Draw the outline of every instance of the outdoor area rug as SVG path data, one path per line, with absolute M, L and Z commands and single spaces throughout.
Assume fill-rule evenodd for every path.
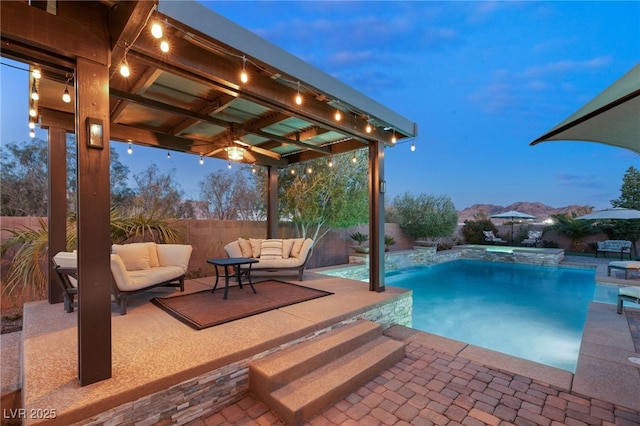
M 194 329 L 199 330 L 298 303 L 330 295 L 333 293 L 276 280 L 261 281 L 253 284 L 258 294 L 253 293 L 249 284 L 244 284 L 242 289 L 236 286 L 230 287 L 227 300 L 223 299 L 224 287 L 216 289 L 215 294 L 208 290 L 173 297 L 153 298 L 150 302 Z

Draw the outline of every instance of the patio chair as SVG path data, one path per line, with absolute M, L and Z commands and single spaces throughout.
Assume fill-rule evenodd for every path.
M 622 315 L 623 309 L 623 302 L 626 301 L 635 303 L 640 305 L 640 286 L 628 286 L 626 287 L 621 287 L 619 290 L 619 294 L 617 298 L 617 313 Z
M 77 301 L 74 299 L 78 292 L 77 285 L 78 272 L 77 267 L 77 253 L 59 252 L 53 257 L 54 269 L 58 278 L 58 281 L 62 289 L 63 293 L 64 308 L 67 313 L 73 312 L 78 306 Z
M 540 241 L 542 235 L 542 231 L 528 231 L 528 237 L 521 242 L 523 245 L 531 247 L 537 247 L 537 245 Z
M 507 243 L 507 241 L 495 236 L 493 232 L 494 231 L 482 231 L 485 236 L 485 241 L 490 243 L 493 244 L 498 244 Z

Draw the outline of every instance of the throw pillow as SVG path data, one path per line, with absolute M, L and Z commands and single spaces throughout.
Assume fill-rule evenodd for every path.
M 127 271 L 141 270 L 150 269 L 149 250 L 144 244 L 132 244 L 120 245 L 114 244 L 112 247 L 112 253 L 119 255 L 123 262 Z
M 262 241 L 261 248 L 261 259 L 268 260 L 277 260 L 282 259 L 282 255 L 283 251 L 282 246 L 282 239 L 268 239 Z
M 147 242 L 145 243 L 141 243 L 143 244 L 147 247 L 149 254 L 149 265 L 151 268 L 160 266 L 157 250 L 156 243 L 154 242 Z
M 248 240 L 243 238 L 239 238 L 238 241 L 239 246 L 242 254 L 242 257 L 249 258 L 253 257 L 253 251 L 251 242 Z
M 290 257 L 294 242 L 294 240 L 292 239 L 285 239 L 283 240 L 282 253 L 282 257 L 283 259 L 287 259 Z
M 304 238 L 296 238 L 298 239 L 294 239 L 294 243 L 291 252 L 291 257 L 299 258 L 300 253 L 304 242 Z
M 261 239 L 252 239 L 250 238 L 249 240 L 252 247 L 252 252 L 253 258 L 260 258 L 261 254 L 261 245 L 263 240 Z

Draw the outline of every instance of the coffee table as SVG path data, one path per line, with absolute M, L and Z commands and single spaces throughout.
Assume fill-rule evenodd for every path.
M 230 276 L 236 276 L 240 288 L 242 288 L 241 272 L 240 266 L 248 264 L 248 268 L 244 269 L 247 273 L 248 281 L 255 295 L 257 293 L 251 279 L 251 264 L 259 262 L 258 260 L 253 258 L 217 258 L 207 260 L 207 263 L 214 265 L 216 272 L 216 281 L 211 293 L 213 293 L 217 287 L 219 279 L 218 266 L 223 268 L 225 276 L 225 289 L 223 298 L 227 300 L 229 285 L 229 280 Z M 230 275 L 228 266 L 233 268 L 233 274 Z

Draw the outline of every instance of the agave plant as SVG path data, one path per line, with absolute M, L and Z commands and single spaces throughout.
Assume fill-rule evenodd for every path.
M 46 221 L 39 219 L 38 226 L 33 228 L 23 227 L 16 229 L 4 229 L 12 235 L 0 248 L 2 256 L 10 249 L 15 248 L 15 253 L 9 268 L 6 282 L 2 287 L 2 294 L 12 297 L 20 294 L 29 295 L 35 300 L 43 298 L 46 292 L 47 280 L 45 272 L 48 259 L 48 247 L 49 229 Z M 167 221 L 147 215 L 143 212 L 130 216 L 121 213 L 116 209 L 112 209 L 110 213 L 111 229 L 111 239 L 113 243 L 120 243 L 130 241 L 154 241 L 160 243 L 176 243 L 183 240 L 183 234 Z M 75 216 L 70 216 L 67 222 L 67 239 L 66 244 L 67 250 L 77 249 L 77 229 Z

